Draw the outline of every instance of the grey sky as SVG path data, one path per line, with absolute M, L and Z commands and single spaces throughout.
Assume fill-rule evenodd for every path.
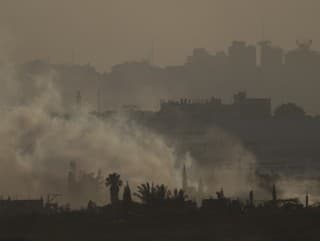
M 129 60 L 140 60 L 150 55 L 153 38 L 155 42 L 155 63 L 161 65 L 182 63 L 193 47 L 205 47 L 212 51 L 223 49 L 234 39 L 243 40 L 254 43 L 261 38 L 262 21 L 265 23 L 265 36 L 271 39 L 278 45 L 288 48 L 294 47 L 296 39 L 312 38 L 314 42 L 314 48 L 320 48 L 320 34 L 318 30 L 320 2 L 316 0 L 271 0 L 267 1 L 253 0 L 108 0 L 0 0 L 0 30 L 2 48 L 8 50 L 11 58 L 18 61 L 24 61 L 30 59 L 51 57 L 52 62 L 70 62 L 74 50 L 76 62 L 81 63 L 91 62 L 101 71 L 105 70 L 114 64 Z

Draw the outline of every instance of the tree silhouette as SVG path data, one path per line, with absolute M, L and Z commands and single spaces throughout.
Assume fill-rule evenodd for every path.
M 224 196 L 224 192 L 222 187 L 221 190 L 217 192 L 216 193 L 218 199 L 220 200 L 226 198 Z
M 138 191 L 133 195 L 137 196 L 140 199 L 142 203 L 149 205 L 158 205 L 163 203 L 170 198 L 171 194 L 167 186 L 163 185 L 158 185 L 154 186 L 153 184 L 145 183 L 146 184 L 142 184 L 137 187 Z
M 184 193 L 186 192 L 182 189 L 174 189 L 173 194 L 170 198 L 175 204 L 179 206 L 183 206 L 185 204 L 186 200 L 189 197 Z
M 165 201 L 167 199 L 169 199 L 171 194 L 169 190 L 166 185 L 161 184 L 163 185 L 157 185 L 155 188 L 154 196 L 156 201 L 160 201 L 158 202 Z
M 303 108 L 293 103 L 286 103 L 288 104 L 283 104 L 277 107 L 274 112 L 274 117 L 280 119 L 300 119 L 305 118 L 305 112 Z
M 137 188 L 139 190 L 135 193 L 133 194 L 136 196 L 140 199 L 142 203 L 147 204 L 151 204 L 152 200 L 152 198 L 154 190 L 153 183 L 151 187 L 148 182 L 144 184 L 140 184 Z
M 125 188 L 124 186 L 123 199 L 123 203 L 126 205 L 130 204 L 132 202 L 131 193 L 131 191 L 128 183 L 127 181 Z
M 118 202 L 119 200 L 119 190 L 122 185 L 122 180 L 120 179 L 120 175 L 116 173 L 111 173 L 113 174 L 109 174 L 109 175 L 106 179 L 105 185 L 107 186 L 105 187 L 110 187 L 110 192 L 111 204 L 114 204 Z
M 249 193 L 249 206 L 250 208 L 254 207 L 254 194 L 252 189 Z

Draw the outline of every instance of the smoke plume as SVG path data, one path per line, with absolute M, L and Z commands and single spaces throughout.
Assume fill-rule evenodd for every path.
M 56 72 L 51 70 L 41 75 L 31 75 L 26 79 L 20 79 L 13 66 L 3 61 L 0 67 L 0 108 L 1 112 L 0 127 L 0 189 L 1 195 L 7 195 L 32 198 L 51 193 L 60 193 L 67 197 L 67 179 L 69 163 L 73 162 L 87 172 L 97 172 L 100 168 L 104 177 L 109 173 L 116 172 L 120 174 L 123 181 L 128 181 L 133 188 L 143 182 L 163 183 L 172 188 L 181 187 L 181 163 L 187 163 L 189 184 L 196 188 L 201 180 L 204 185 L 204 189 L 207 196 L 213 195 L 219 188 L 224 188 L 225 194 L 229 196 L 246 198 L 249 189 L 260 190 L 255 177 L 256 165 L 256 157 L 242 145 L 240 140 L 220 128 L 214 128 L 207 131 L 203 139 L 204 145 L 203 155 L 207 161 L 193 159 L 191 155 L 177 155 L 175 148 L 167 144 L 166 140 L 154 132 L 134 122 L 124 114 L 117 114 L 112 118 L 102 119 L 88 113 L 90 108 L 84 105 L 80 110 L 75 106 L 66 108 L 61 97 L 61 92 L 55 85 Z M 283 178 L 278 182 L 284 198 L 293 194 L 302 197 L 306 189 L 298 186 L 296 181 Z M 103 199 L 98 201 L 107 202 L 107 194 Z M 88 196 L 83 202 L 87 202 L 91 198 Z M 269 194 L 264 190 L 264 198 Z M 102 190 L 107 193 L 107 189 Z
M 16 78 L 14 67 L 5 63 L 0 70 L 1 96 L 0 143 L 0 192 L 4 195 L 15 195 L 35 197 L 49 193 L 64 193 L 67 185 L 67 175 L 70 161 L 74 162 L 83 169 L 89 172 L 101 169 L 104 176 L 113 171 L 120 173 L 122 178 L 136 184 L 147 181 L 152 181 L 176 187 L 178 183 L 175 166 L 175 156 L 172 148 L 168 147 L 159 136 L 146 129 L 131 122 L 123 115 L 118 115 L 111 120 L 103 120 L 88 114 L 88 108 L 84 107 L 80 110 L 65 110 L 61 102 L 61 97 L 52 80 L 55 74 L 54 72 L 44 76 L 29 76 L 28 88 L 33 90 L 34 95 L 30 98 L 23 99 L 24 87 L 25 83 Z M 69 118 L 64 118 L 62 114 L 69 112 Z

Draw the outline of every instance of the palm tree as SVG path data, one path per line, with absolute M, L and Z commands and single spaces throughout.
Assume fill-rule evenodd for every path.
M 111 204 L 114 204 L 118 202 L 119 200 L 119 190 L 122 185 L 122 180 L 120 179 L 120 175 L 117 173 L 111 173 L 113 174 L 109 174 L 109 175 L 106 179 L 106 180 L 105 184 L 107 188 L 108 187 L 110 186 L 110 192 Z
M 155 188 L 156 192 L 155 190 L 155 198 L 158 202 L 162 202 L 169 199 L 170 195 L 171 195 L 170 191 L 167 186 L 163 185 L 162 183 L 161 185 L 157 185 Z
M 142 203 L 146 204 L 150 204 L 152 202 L 153 194 L 155 190 L 153 184 L 151 185 L 147 182 L 146 184 L 142 184 L 137 187 L 138 191 L 135 193 L 133 194 L 136 196 L 140 199 Z
M 185 193 L 186 192 L 182 189 L 174 189 L 173 194 L 171 198 L 171 199 L 180 204 L 185 202 L 188 197 Z
M 163 185 L 158 185 L 154 186 L 153 184 L 145 183 L 147 184 L 142 184 L 137 187 L 138 191 L 133 194 L 138 197 L 142 202 L 143 203 L 149 205 L 155 205 L 163 203 L 170 198 L 170 192 L 167 186 Z

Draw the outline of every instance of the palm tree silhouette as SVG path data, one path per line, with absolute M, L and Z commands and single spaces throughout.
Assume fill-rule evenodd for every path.
M 185 202 L 188 197 L 183 189 L 174 189 L 173 194 L 171 198 L 171 199 L 180 204 Z
M 151 186 L 148 182 L 144 184 L 140 184 L 137 188 L 139 190 L 135 193 L 133 194 L 136 196 L 143 202 L 141 203 L 147 204 L 151 204 L 155 190 L 153 184 Z
M 138 189 L 136 193 L 133 194 L 138 197 L 142 202 L 143 203 L 149 205 L 157 205 L 162 204 L 166 201 L 169 200 L 171 194 L 170 191 L 167 186 L 163 185 L 164 184 L 154 186 L 153 184 L 145 183 L 146 184 L 141 184 L 136 188 Z
M 114 204 L 118 202 L 119 200 L 119 190 L 122 185 L 122 180 L 120 179 L 120 175 L 117 173 L 111 173 L 113 174 L 109 174 L 109 175 L 106 179 L 106 180 L 105 184 L 107 188 L 108 187 L 110 186 L 110 192 L 111 204 Z

